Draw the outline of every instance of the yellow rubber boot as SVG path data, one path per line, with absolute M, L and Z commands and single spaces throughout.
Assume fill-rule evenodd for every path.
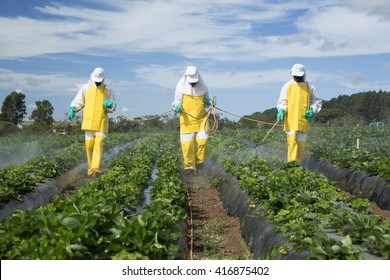
M 183 158 L 184 169 L 190 169 L 194 170 L 196 169 L 195 162 L 195 142 L 194 140 L 190 140 L 188 141 L 181 141 L 181 145 Z
M 100 165 L 101 165 L 103 154 L 103 149 L 105 138 L 105 136 L 100 135 L 96 135 L 95 137 L 95 141 L 93 149 L 93 151 L 90 168 L 89 167 L 88 173 L 89 175 L 93 175 L 94 172 L 99 172 L 101 173 Z
M 298 144 L 297 143 L 297 134 L 288 134 L 287 137 L 288 150 L 287 161 L 289 162 L 293 161 L 297 161 Z
M 302 165 L 303 160 L 304 156 L 305 143 L 307 142 L 303 141 L 298 141 L 297 144 L 297 163 L 300 165 Z
M 197 144 L 196 159 L 196 164 L 202 164 L 205 162 L 207 153 L 207 139 L 197 138 L 196 139 Z
M 85 140 L 86 150 L 88 164 L 88 168 L 90 168 L 92 160 L 92 156 L 94 147 L 94 144 L 95 140 Z

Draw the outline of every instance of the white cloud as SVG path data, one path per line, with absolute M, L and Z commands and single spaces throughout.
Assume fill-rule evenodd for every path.
M 24 93 L 29 92 L 27 93 L 45 96 L 71 95 L 75 95 L 83 82 L 85 82 L 85 77 L 84 79 L 80 78 L 70 77 L 65 74 L 32 74 L 20 72 L 15 72 L 4 68 L 0 68 L 1 84 L 2 88 L 6 88 L 12 90 L 17 89 Z
M 335 66 L 320 57 L 384 53 L 390 54 L 390 22 L 384 18 L 389 8 L 383 4 L 389 1 L 329 0 L 320 1 L 300 0 L 281 1 L 249 0 L 198 0 L 195 4 L 192 0 L 112 1 L 94 0 L 94 7 L 100 5 L 103 9 L 57 4 L 37 8 L 39 14 L 31 17 L 0 17 L 0 38 L 0 59 L 6 60 L 8 66 L 18 59 L 18 64 L 0 68 L 1 93 L 18 89 L 25 93 L 29 103 L 47 98 L 57 103 L 62 115 L 82 84 L 88 80 L 89 73 L 81 73 L 86 66 L 101 61 L 107 71 L 107 82 L 116 94 L 119 113 L 128 113 L 131 117 L 158 113 L 171 106 L 175 86 L 188 64 L 196 63 L 212 94 L 218 94 L 220 106 L 237 108 L 241 105 L 242 110 L 262 110 L 258 106 L 274 107 L 281 85 L 290 78 L 289 69 L 292 58 L 308 63 L 309 71 L 308 79 L 318 86 L 320 93 L 327 97 L 334 93 L 328 89 L 347 90 L 351 89 L 359 91 L 390 88 L 389 82 L 380 77 L 375 77 L 363 67 L 342 65 L 333 59 Z M 389 61 L 382 61 L 377 73 L 389 68 Z M 241 98 L 246 98 L 244 104 L 237 104 Z M 72 73 L 65 73 L 62 69 L 72 69 Z M 51 63 L 44 65 L 49 57 Z M 22 59 L 29 57 L 26 64 Z M 357 57 L 364 61 L 368 58 Z
M 237 69 L 217 70 L 213 68 L 204 67 L 200 67 L 199 72 L 205 81 L 206 85 L 210 88 L 221 89 L 233 89 L 257 87 L 262 84 L 266 84 L 281 83 L 285 77 L 285 80 L 289 78 L 289 69 L 278 70 L 280 69 L 265 71 L 244 71 Z M 173 88 L 172 93 L 182 74 L 184 74 L 185 70 L 181 64 L 168 67 L 160 65 L 145 66 L 135 70 L 138 78 L 145 80 L 149 83 L 157 85 L 164 88 Z
M 364 13 L 381 15 L 382 16 L 386 16 L 389 21 L 388 17 L 390 14 L 390 8 L 389 1 L 387 0 L 369 0 L 371 1 L 363 0 L 345 0 L 346 5 L 351 8 L 359 11 Z
M 347 1 L 351 6 L 342 7 L 340 1 L 323 1 L 314 4 L 309 1 L 270 2 L 262 1 L 199 1 L 195 4 L 191 1 L 176 0 L 166 1 L 116 1 L 104 10 L 65 6 L 59 4 L 37 8 L 42 14 L 51 15 L 50 19 L 36 19 L 23 17 L 13 18 L 0 17 L 0 36 L 5 43 L 0 45 L 0 58 L 6 59 L 64 52 L 106 55 L 119 52 L 132 53 L 162 52 L 175 54 L 190 58 L 199 58 L 217 61 L 251 61 L 255 59 L 263 59 L 289 57 L 298 55 L 310 57 L 314 56 L 347 55 L 389 52 L 389 37 L 382 34 L 390 34 L 390 22 L 384 22 L 379 15 L 366 13 L 363 8 L 368 6 L 362 1 Z M 299 31 L 294 34 L 262 34 L 262 29 L 268 30 L 267 24 L 281 22 L 295 24 Z M 290 13 L 305 9 L 308 11 L 300 18 L 290 18 Z M 374 1 L 370 6 L 373 10 L 381 8 L 386 1 Z
M 372 82 L 368 76 L 358 71 L 352 71 L 354 72 L 347 73 L 345 76 L 345 84 L 350 88 L 358 88 L 365 84 Z
M 314 16 L 308 18 L 302 17 L 297 24 L 301 29 L 303 34 L 309 34 L 312 40 L 316 41 L 324 53 L 335 54 L 355 55 L 360 54 L 388 53 L 390 48 L 390 41 L 384 34 L 390 34 L 390 22 L 381 22 L 378 16 L 373 15 L 354 10 L 349 9 L 345 7 L 333 7 L 320 11 Z M 316 43 L 308 42 L 310 46 Z

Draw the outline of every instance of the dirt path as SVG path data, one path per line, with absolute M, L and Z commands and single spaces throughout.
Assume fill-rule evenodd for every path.
M 376 203 L 372 202 L 371 201 L 371 206 L 373 210 L 373 214 L 383 216 L 389 219 L 390 219 L 390 211 L 388 210 L 384 210 L 379 207 Z
M 198 260 L 205 259 L 230 259 L 235 260 L 251 258 L 249 250 L 241 234 L 239 218 L 228 215 L 220 200 L 218 192 L 216 188 L 211 187 L 210 183 L 205 176 L 195 175 L 182 175 L 182 180 L 188 186 L 189 209 L 189 216 L 188 223 L 189 227 L 188 242 L 190 246 L 190 251 L 188 259 Z

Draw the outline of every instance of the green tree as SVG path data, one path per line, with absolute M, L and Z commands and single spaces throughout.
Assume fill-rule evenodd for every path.
M 15 124 L 11 123 L 12 122 L 0 121 L 0 136 L 3 136 L 11 134 L 17 132 L 18 130 Z
M 30 119 L 32 119 L 36 122 L 38 123 L 39 122 L 51 125 L 54 120 L 52 116 L 53 114 L 54 109 L 51 103 L 47 100 L 42 100 L 44 101 L 36 101 L 36 105 L 37 107 L 32 113 Z
M 241 118 L 238 123 L 240 123 L 242 128 L 249 128 L 264 127 L 268 127 L 268 124 L 264 124 L 261 122 L 274 123 L 276 122 L 277 109 L 275 108 L 270 108 L 272 109 L 268 109 L 263 112 L 256 112 L 248 116 L 243 116 L 252 119 L 257 120 L 260 122 L 255 122 Z
M 226 117 L 221 118 L 219 115 L 219 122 L 218 129 L 235 129 L 239 128 L 239 126 L 238 122 L 230 120 Z
M 323 106 L 321 112 L 315 116 L 314 121 L 317 122 L 323 123 L 327 122 L 343 124 L 368 124 L 372 122 L 382 121 L 386 122 L 390 118 L 389 114 L 390 92 L 382 91 L 377 92 L 373 91 L 367 91 L 369 92 L 364 92 L 353 94 L 349 96 L 345 95 L 341 95 L 328 101 L 323 101 Z
M 4 101 L 1 109 L 0 120 L 10 122 L 16 125 L 22 122 L 23 118 L 27 113 L 26 110 L 25 100 L 25 96 L 23 93 L 19 93 L 14 91 L 6 97 Z

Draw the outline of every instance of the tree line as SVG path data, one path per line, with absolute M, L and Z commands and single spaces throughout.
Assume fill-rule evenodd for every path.
M 0 119 L 0 135 L 8 134 L 17 131 L 17 125 L 22 124 L 24 118 L 27 113 L 26 109 L 25 98 L 25 94 L 18 92 L 13 91 L 6 97 L 1 108 Z M 46 129 L 51 126 L 54 121 L 53 116 L 54 108 L 51 103 L 47 99 L 42 101 L 35 101 L 36 109 L 32 111 L 32 113 L 29 119 L 34 121 L 34 125 L 29 129 L 40 131 Z
M 350 95 L 342 95 L 327 101 L 323 101 L 322 110 L 313 118 L 312 122 L 327 125 L 365 125 L 375 122 L 382 122 L 386 124 L 390 124 L 390 92 L 380 91 L 378 92 L 374 91 L 362 92 Z M 26 111 L 25 96 L 23 93 L 14 91 L 6 97 L 1 108 L 0 119 L 0 135 L 16 132 L 16 125 L 21 124 L 27 113 Z M 142 120 L 153 116 L 146 116 L 135 118 L 139 121 L 131 122 L 121 119 L 110 119 L 110 130 L 121 132 L 137 130 L 153 130 L 164 129 L 179 130 L 179 117 L 177 113 L 170 117 L 165 116 L 146 122 L 142 122 Z M 39 132 L 50 129 L 55 121 L 53 118 L 54 109 L 49 100 L 35 101 L 36 108 L 28 119 L 35 121 L 28 130 Z M 236 122 L 217 115 L 219 124 L 218 129 L 224 129 L 269 127 L 269 125 L 251 121 L 243 118 Z M 243 117 L 270 123 L 274 123 L 276 120 L 277 109 L 275 107 L 261 112 L 257 112 Z M 62 129 L 77 131 L 80 127 L 81 118 L 77 115 L 75 125 L 71 126 L 67 123 Z

